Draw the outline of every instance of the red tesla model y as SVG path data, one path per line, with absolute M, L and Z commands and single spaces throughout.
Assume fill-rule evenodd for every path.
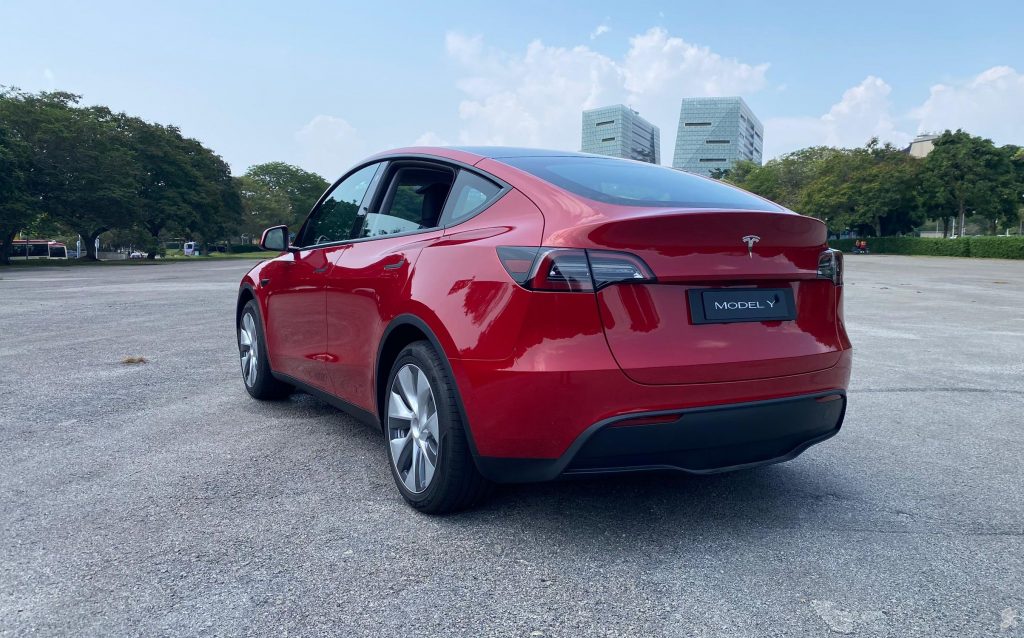
M 412 507 L 431 513 L 470 507 L 496 482 L 541 481 L 568 475 L 658 469 L 704 474 L 785 461 L 838 432 L 844 416 L 852 353 L 842 313 L 842 253 L 828 249 L 824 224 L 719 182 L 655 165 L 586 154 L 511 148 L 420 148 L 386 152 L 363 161 L 338 180 L 319 200 L 299 230 L 275 227 L 264 232 L 262 246 L 281 254 L 254 267 L 241 281 L 236 317 L 242 374 L 247 391 L 256 399 L 279 399 L 300 388 L 381 429 L 397 488 Z

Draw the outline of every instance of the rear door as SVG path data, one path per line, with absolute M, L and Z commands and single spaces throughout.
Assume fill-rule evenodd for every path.
M 326 371 L 327 347 L 325 287 L 333 253 L 343 249 L 359 216 L 360 207 L 379 168 L 378 163 L 356 170 L 335 184 L 318 202 L 296 237 L 295 249 L 270 263 L 261 273 L 261 284 L 268 290 L 266 328 L 272 365 L 274 370 L 321 389 L 331 391 Z

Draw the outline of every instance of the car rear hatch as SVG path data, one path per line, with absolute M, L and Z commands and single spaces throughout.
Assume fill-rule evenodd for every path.
M 732 211 L 670 211 L 658 210 L 564 229 L 549 239 L 557 245 L 628 252 L 641 258 L 650 268 L 657 282 L 618 283 L 598 289 L 596 295 L 607 341 L 622 370 L 634 381 L 645 384 L 679 384 L 736 381 L 806 373 L 834 366 L 841 354 L 834 282 L 818 277 L 818 258 L 827 247 L 825 225 L 817 220 L 792 213 Z

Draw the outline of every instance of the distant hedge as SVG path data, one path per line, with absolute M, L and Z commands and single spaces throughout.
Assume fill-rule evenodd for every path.
M 262 249 L 258 245 L 246 244 L 240 244 L 238 245 L 231 245 L 228 249 L 230 253 L 243 253 L 260 252 Z
M 867 238 L 869 252 L 883 254 L 946 256 L 987 258 L 1024 259 L 1024 237 L 1019 236 L 1007 237 L 984 236 L 950 239 L 910 237 L 879 237 Z M 846 252 L 852 252 L 855 239 L 830 240 L 830 246 Z

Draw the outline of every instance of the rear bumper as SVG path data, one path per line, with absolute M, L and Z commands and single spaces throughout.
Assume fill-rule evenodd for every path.
M 712 406 L 627 414 L 594 423 L 579 435 L 562 455 L 556 458 L 516 458 L 477 456 L 477 465 L 482 474 L 493 481 L 508 483 L 552 480 L 561 476 L 649 470 L 675 470 L 697 474 L 723 472 L 791 460 L 810 446 L 836 435 L 842 424 L 846 407 L 845 390 L 836 389 L 792 397 Z

